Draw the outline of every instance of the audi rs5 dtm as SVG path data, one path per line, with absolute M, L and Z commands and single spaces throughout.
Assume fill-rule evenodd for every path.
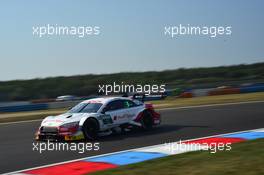
M 84 139 L 89 140 L 93 140 L 100 136 L 105 135 L 109 135 L 114 132 L 120 132 L 129 130 L 133 128 L 141 128 L 144 130 L 148 130 L 152 129 L 154 125 L 159 125 L 161 122 L 160 114 L 156 112 L 151 104 L 145 104 L 138 100 L 127 97 L 109 97 L 105 98 L 96 98 L 87 100 L 80 103 L 75 106 L 65 113 L 57 116 L 49 116 L 43 119 L 39 128 L 36 133 L 36 140 L 63 140 L 67 141 L 74 140 L 80 140 Z

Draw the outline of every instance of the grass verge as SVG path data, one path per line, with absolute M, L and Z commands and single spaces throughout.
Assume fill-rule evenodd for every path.
M 167 99 L 159 101 L 152 101 L 152 102 L 157 109 L 172 107 L 196 106 L 199 105 L 216 104 L 220 104 L 236 102 L 257 101 L 264 101 L 264 92 L 260 92 L 256 93 L 240 94 L 225 95 L 213 96 L 209 96 L 190 98 L 182 98 L 168 97 Z M 41 119 L 49 115 L 57 115 L 62 113 L 66 111 L 67 109 L 63 108 L 65 109 L 55 109 L 39 111 L 22 112 L 8 113 L 4 113 L 0 114 L 0 123 L 7 122 L 9 122 L 31 120 Z
M 123 166 L 114 169 L 93 173 L 93 175 L 148 175 L 175 175 L 179 174 L 198 175 L 212 175 L 210 174 L 218 175 L 240 175 L 244 174 L 251 175 L 255 175 L 264 174 L 264 168 L 263 164 L 264 160 L 264 139 L 259 139 L 257 140 L 249 141 L 241 143 L 233 144 L 231 151 L 224 151 L 213 154 L 206 151 L 202 151 L 192 152 L 176 155 L 166 157 L 148 161 L 140 163 Z

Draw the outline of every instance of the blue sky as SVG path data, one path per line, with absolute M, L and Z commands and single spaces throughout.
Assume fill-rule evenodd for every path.
M 55 1 L 51 0 L 39 1 L 31 1 L 7 0 L 0 2 L 1 30 L 0 35 L 0 45 L 1 49 L 0 56 L 0 81 L 6 80 L 38 78 L 65 75 L 63 76 L 93 73 L 106 73 L 130 71 L 143 71 L 173 69 L 181 67 L 204 67 L 259 62 L 264 61 L 264 10 L 264 1 L 260 0 L 247 1 L 243 0 L 237 1 L 223 0 L 219 1 L 205 0 L 198 1 L 194 0 L 136 0 L 130 1 L 126 0 L 66 1 Z M 32 35 L 32 27 L 45 25 L 52 24 L 75 26 L 100 26 L 101 35 L 94 37 L 81 38 L 71 37 L 50 37 L 38 38 Z M 232 35 L 214 38 L 194 36 L 172 39 L 164 36 L 164 26 L 180 24 L 198 26 L 232 26 Z

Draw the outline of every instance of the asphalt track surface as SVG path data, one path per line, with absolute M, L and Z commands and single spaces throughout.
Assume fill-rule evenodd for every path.
M 48 151 L 41 153 L 32 150 L 33 135 L 40 123 L 39 121 L 21 123 L 17 123 L 0 125 L 0 173 L 4 173 L 54 163 L 90 156 L 146 146 L 165 143 L 167 142 L 183 140 L 213 135 L 252 129 L 264 128 L 264 102 L 257 102 L 259 103 L 238 104 L 214 106 L 182 109 L 170 109 L 159 111 L 162 115 L 162 125 L 152 130 L 153 131 L 143 132 L 139 131 L 116 135 L 106 136 L 98 140 L 100 143 L 100 151 L 92 151 L 81 154 L 73 151 Z

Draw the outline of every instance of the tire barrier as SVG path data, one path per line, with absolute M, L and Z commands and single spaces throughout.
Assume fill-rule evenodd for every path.
M 183 89 L 179 88 L 176 88 L 172 89 L 166 90 L 165 94 L 168 96 L 179 96 L 183 91 Z
M 256 84 L 244 86 L 236 87 L 228 87 L 216 88 L 212 88 L 198 89 L 186 90 L 179 95 L 179 97 L 184 98 L 198 97 L 205 96 L 224 95 L 232 94 L 247 93 L 260 92 L 264 92 L 264 83 L 260 83 Z
M 207 96 L 210 91 L 214 90 L 214 88 L 207 88 L 205 89 L 194 89 L 192 92 L 194 97 L 196 97 Z
M 234 94 L 238 94 L 240 93 L 240 89 L 238 88 L 225 88 L 221 89 L 215 89 L 208 92 L 209 97 L 210 96 L 217 95 L 223 95 Z
M 264 90 L 264 84 L 258 84 L 256 85 L 244 86 L 240 87 L 240 93 L 246 93 L 259 92 L 263 92 Z
M 192 98 L 193 96 L 192 92 L 190 91 L 185 92 L 181 93 L 179 97 L 182 98 Z

